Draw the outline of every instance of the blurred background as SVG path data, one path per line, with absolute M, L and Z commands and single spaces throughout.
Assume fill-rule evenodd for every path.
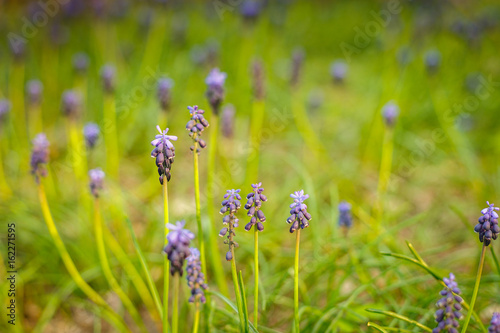
M 136 266 L 140 267 L 124 218 L 130 218 L 159 289 L 162 284 L 162 191 L 150 152 L 157 124 L 179 138 L 169 187 L 171 221 L 186 219 L 188 228 L 196 229 L 191 140 L 187 134 L 188 105 L 199 105 L 210 124 L 213 115 L 206 97 L 205 77 L 215 66 L 227 74 L 224 100 L 220 111 L 213 192 L 206 193 L 208 147 L 200 153 L 202 216 L 207 240 L 223 226 L 218 210 L 226 189 L 240 188 L 245 195 L 251 191 L 250 184 L 261 181 L 269 201 L 262 206 L 268 220 L 260 236 L 261 272 L 261 322 L 264 332 L 290 332 L 292 328 L 294 239 L 286 222 L 292 192 L 304 188 L 313 219 L 301 238 L 301 319 L 303 332 L 366 332 L 369 320 L 406 332 L 418 332 L 412 325 L 364 311 L 370 307 L 398 312 L 432 327 L 435 302 L 441 286 L 419 267 L 380 255 L 384 252 L 410 254 L 405 241 L 410 241 L 427 263 L 444 277 L 453 271 L 467 299 L 472 291 L 480 247 L 473 228 L 487 199 L 494 203 L 500 191 L 498 112 L 500 105 L 500 4 L 496 1 L 228 1 L 106 1 L 49 0 L 36 2 L 0 1 L 0 101 L 0 189 L 2 305 L 7 301 L 5 273 L 7 224 L 16 222 L 18 331 L 59 332 L 113 331 L 72 282 L 44 224 L 29 163 L 32 138 L 43 130 L 50 142 L 48 175 L 44 182 L 55 223 L 76 265 L 92 286 L 123 314 L 123 308 L 102 277 L 93 235 L 91 201 L 86 169 L 102 167 L 107 175 L 102 200 L 104 220 Z M 476 310 L 485 324 L 500 307 L 500 269 L 493 258 L 499 244 L 493 244 L 493 255 L 488 256 Z M 253 293 L 253 235 L 239 226 L 237 262 L 246 282 L 249 304 Z M 237 332 L 236 317 L 217 299 L 211 325 L 214 332 Z M 149 323 L 150 318 L 122 268 L 110 254 L 115 275 Z M 63 93 L 71 88 L 80 93 L 83 101 L 75 121 L 64 116 Z M 351 203 L 354 220 L 352 228 L 338 227 L 338 205 L 342 200 Z M 84 148 L 83 128 L 89 121 L 98 124 L 101 133 L 93 149 Z M 231 291 L 230 271 L 221 238 L 209 263 L 219 261 Z M 173 80 L 166 111 L 159 102 L 157 82 L 163 77 Z M 186 301 L 181 308 L 181 331 L 190 331 L 192 308 Z M 115 70 L 110 89 L 103 78 L 106 64 Z M 106 122 L 106 109 L 115 107 L 115 125 Z M 210 288 L 219 291 L 210 266 L 208 276 Z M 116 133 L 116 145 L 106 146 L 105 137 Z M 256 120 L 256 103 L 264 108 L 263 119 Z M 210 147 L 212 126 L 203 135 Z M 181 300 L 188 299 L 188 287 L 183 285 Z M 2 318 L 0 330 L 13 330 Z M 393 118 L 387 116 L 387 107 L 396 110 Z M 40 80 L 38 96 L 32 80 Z M 480 331 L 476 322 L 471 324 L 471 332 Z

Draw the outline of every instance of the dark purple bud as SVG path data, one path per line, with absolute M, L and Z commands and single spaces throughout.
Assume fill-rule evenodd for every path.
M 233 257 L 231 251 L 228 251 L 226 254 L 226 259 L 227 261 L 231 261 Z
M 222 228 L 220 232 L 219 231 L 219 236 L 222 237 L 224 237 L 226 234 L 228 230 L 228 228 Z
M 264 230 L 264 227 L 262 223 L 260 222 L 259 221 L 256 225 L 258 231 L 260 231 L 260 232 Z
M 260 222 L 265 222 L 266 220 L 266 218 L 264 214 L 260 209 L 258 212 L 257 210 L 257 216 Z

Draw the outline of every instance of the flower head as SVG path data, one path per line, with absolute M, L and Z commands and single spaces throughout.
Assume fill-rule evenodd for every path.
M 158 80 L 157 91 L 157 97 L 160 103 L 161 108 L 165 111 L 169 109 L 171 97 L 171 90 L 174 84 L 173 80 L 169 78 L 161 78 Z
M 331 75 L 334 82 L 339 83 L 343 82 L 347 74 L 348 68 L 348 66 L 346 62 L 342 60 L 336 60 L 331 64 L 330 69 L 330 75 Z
M 156 158 L 156 164 L 158 168 L 159 178 L 160 182 L 163 186 L 164 178 L 165 176 L 169 182 L 171 176 L 170 171 L 171 165 L 174 161 L 175 153 L 175 149 L 173 145 L 170 141 L 176 141 L 178 136 L 167 135 L 169 129 L 167 127 L 163 132 L 157 124 L 157 129 L 160 134 L 155 136 L 155 139 L 150 143 L 155 147 L 151 153 L 151 157 Z
M 287 219 L 287 223 L 292 224 L 290 228 L 290 233 L 292 233 L 299 228 L 303 229 L 309 226 L 309 222 L 312 218 L 309 212 L 307 212 L 307 205 L 303 202 L 310 196 L 306 194 L 305 195 L 304 190 L 299 190 L 301 191 L 296 191 L 289 196 L 295 200 L 290 206 L 291 210 L 290 211 L 291 216 Z
M 488 333 L 500 333 L 500 313 L 494 313 L 491 320 L 490 325 L 488 329 Z
M 293 52 L 292 57 L 291 80 L 291 84 L 292 86 L 296 86 L 299 80 L 302 67 L 305 56 L 305 54 L 304 50 L 300 48 L 296 48 Z
M 89 57 L 84 53 L 78 53 L 73 56 L 73 66 L 75 71 L 80 74 L 85 74 L 88 68 L 89 64 Z
M 227 75 L 226 73 L 222 72 L 217 68 L 214 68 L 205 79 L 205 83 L 207 84 L 207 90 L 206 95 L 208 99 L 211 106 L 213 112 L 217 114 L 220 106 L 224 97 L 224 85 Z
M 95 146 L 100 134 L 100 130 L 98 125 L 94 123 L 90 122 L 84 126 L 84 127 L 83 131 L 86 144 L 87 147 L 91 149 Z
M 257 18 L 261 11 L 261 5 L 258 1 L 254 0 L 244 0 L 240 7 L 240 12 L 243 17 L 248 20 L 252 20 Z
M 455 277 L 451 272 L 449 278 L 444 278 L 443 280 L 446 286 L 440 293 L 441 297 L 436 304 L 437 310 L 435 314 L 435 319 L 438 325 L 432 332 L 437 333 L 441 332 L 458 333 L 459 324 L 458 320 L 462 319 L 461 308 L 462 297 L 458 296 L 461 292 L 455 280 Z
M 183 265 L 184 261 L 190 254 L 189 245 L 191 240 L 194 239 L 194 235 L 190 230 L 184 229 L 185 221 L 178 221 L 175 225 L 169 223 L 165 226 L 170 230 L 167 236 L 168 243 L 164 249 L 164 253 L 166 254 L 168 259 L 171 263 L 170 270 L 171 275 L 173 275 L 177 272 L 181 277 L 183 273 Z
M 0 99 L 0 122 L 3 122 L 10 111 L 11 107 L 11 102 L 6 99 Z
M 473 230 L 478 233 L 480 242 L 483 242 L 485 246 L 488 246 L 492 240 L 496 240 L 500 232 L 500 227 L 498 223 L 498 218 L 499 216 L 497 212 L 500 208 L 495 206 L 487 201 L 488 207 L 482 210 L 481 212 L 483 215 L 478 219 L 478 223 Z
M 81 107 L 81 96 L 77 91 L 73 90 L 67 90 L 63 93 L 62 98 L 62 108 L 63 114 L 71 118 L 75 118 L 79 115 Z
M 394 126 L 397 117 L 399 113 L 399 108 L 397 104 L 396 105 L 394 101 L 390 101 L 384 105 L 381 112 L 386 126 L 390 127 Z
M 96 198 L 100 197 L 99 196 L 99 192 L 103 189 L 103 183 L 105 175 L 101 168 L 97 168 L 89 170 L 89 176 L 90 180 L 89 185 L 92 195 Z
M 241 206 L 240 199 L 241 201 L 240 189 L 233 189 L 231 190 L 227 190 L 222 203 L 222 207 L 219 213 L 223 215 L 229 213 L 223 217 L 223 224 L 228 226 L 227 227 L 223 227 L 219 233 L 219 237 L 223 237 L 227 235 L 227 239 L 223 243 L 228 245 L 229 249 L 226 255 L 226 260 L 229 261 L 233 259 L 232 251 L 239 245 L 232 239 L 235 235 L 234 229 L 239 226 L 239 221 L 237 217 L 236 218 L 236 213 Z
M 45 177 L 47 175 L 47 171 L 44 166 L 48 162 L 49 152 L 48 148 L 49 146 L 49 141 L 44 133 L 39 133 L 41 134 L 36 135 L 32 142 L 33 146 L 32 151 L 30 164 L 31 166 L 31 173 L 34 175 L 37 182 L 39 181 L 39 177 L 41 176 Z
M 351 206 L 348 202 L 344 201 L 341 201 L 338 206 L 339 216 L 338 223 L 340 227 L 350 228 L 352 225 L 352 221 Z
M 259 231 L 263 231 L 264 227 L 263 224 L 266 220 L 264 213 L 260 210 L 263 202 L 267 201 L 267 197 L 263 194 L 264 188 L 261 188 L 262 184 L 261 182 L 256 184 L 252 184 L 253 191 L 247 195 L 247 202 L 244 206 L 248 211 L 247 215 L 251 218 L 249 223 L 245 225 L 245 230 L 250 231 L 253 225 Z
M 26 89 L 27 94 L 29 103 L 33 105 L 39 104 L 41 102 L 43 89 L 43 85 L 40 80 L 38 80 L 34 79 L 27 82 Z
M 235 109 L 233 105 L 231 104 L 227 104 L 223 109 L 221 119 L 221 128 L 223 136 L 227 138 L 232 138 L 234 134 L 234 123 Z
M 191 288 L 191 297 L 189 298 L 189 302 L 195 302 L 198 300 L 202 303 L 207 302 L 203 291 L 208 289 L 208 286 L 205 282 L 205 278 L 201 268 L 200 253 L 197 248 L 190 248 L 190 255 L 187 259 L 187 265 L 186 269 L 188 286 Z
M 115 81 L 116 71 L 115 67 L 109 64 L 105 64 L 101 69 L 100 73 L 103 84 L 104 91 L 109 94 L 113 93 L 115 89 Z
M 189 136 L 193 139 L 193 142 L 198 143 L 201 148 L 206 148 L 206 142 L 200 138 L 201 135 L 204 129 L 210 125 L 203 115 L 205 111 L 201 109 L 199 109 L 197 105 L 194 106 L 189 106 L 187 107 L 190 113 L 191 117 L 186 126 L 186 128 L 189 132 Z M 192 146 L 190 150 L 194 151 L 194 146 Z M 199 153 L 199 149 L 197 149 L 196 153 Z

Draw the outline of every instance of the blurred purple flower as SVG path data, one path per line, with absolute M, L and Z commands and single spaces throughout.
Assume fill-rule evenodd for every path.
M 381 112 L 386 126 L 390 127 L 394 126 L 398 115 L 399 115 L 399 108 L 397 104 L 393 101 L 390 101 L 384 105 Z
M 303 63 L 304 62 L 305 54 L 304 50 L 301 48 L 297 48 L 293 51 L 292 58 L 291 78 L 291 82 L 290 80 L 292 86 L 296 86 L 298 84 Z
M 32 151 L 30 163 L 31 167 L 31 173 L 35 176 L 35 180 L 39 183 L 39 176 L 45 177 L 47 175 L 47 171 L 44 166 L 44 165 L 48 163 L 49 153 L 48 146 L 49 148 L 49 141 L 44 133 L 39 133 L 41 134 L 36 135 L 32 142 L 33 146 Z
M 215 114 L 218 114 L 220 106 L 224 97 L 224 85 L 227 75 L 226 73 L 222 72 L 217 68 L 213 68 L 205 80 L 206 85 L 207 83 L 207 90 L 206 95 L 208 99 L 211 106 L 212 110 Z
M 234 123 L 235 109 L 233 105 L 231 104 L 227 104 L 223 109 L 221 119 L 221 123 L 222 133 L 224 137 L 228 138 L 232 138 L 234 134 Z
M 205 278 L 201 268 L 200 253 L 197 248 L 190 248 L 190 255 L 187 259 L 187 265 L 186 269 L 188 286 L 191 288 L 191 296 L 188 301 L 192 303 L 198 300 L 202 303 L 207 302 L 203 291 L 208 289 L 208 286 L 205 282 Z
M 63 93 L 62 98 L 62 110 L 64 114 L 68 117 L 72 118 L 76 118 L 79 115 L 81 107 L 81 96 L 77 91 L 73 90 L 67 90 Z
M 178 222 L 174 225 L 169 223 L 165 226 L 169 229 L 169 232 L 166 237 L 167 237 L 168 243 L 165 247 L 163 252 L 167 255 L 167 257 L 171 264 L 170 269 L 171 276 L 178 272 L 181 277 L 183 274 L 183 268 L 184 260 L 191 254 L 190 252 L 189 245 L 191 240 L 194 239 L 194 234 L 190 231 L 184 228 L 185 220 Z
M 0 123 L 4 121 L 6 119 L 7 115 L 10 111 L 11 107 L 11 104 L 9 100 L 5 99 L 0 99 Z
M 43 85 L 40 80 L 34 79 L 29 81 L 28 80 L 26 87 L 26 91 L 28 98 L 29 103 L 33 105 L 37 105 L 41 102 L 43 89 Z
M 341 83 L 345 80 L 348 70 L 348 66 L 346 62 L 342 60 L 336 60 L 331 64 L 330 69 L 330 74 L 335 83 Z
M 338 224 L 340 227 L 351 228 L 352 224 L 352 221 L 351 206 L 348 202 L 344 201 L 343 201 L 339 203 L 338 207 L 339 215 Z
M 90 122 L 84 126 L 84 130 L 83 131 L 86 144 L 87 147 L 91 149 L 94 148 L 95 145 L 98 139 L 100 134 L 100 130 L 98 125 L 94 123 Z
M 248 20 L 252 20 L 257 18 L 261 11 L 261 3 L 257 1 L 253 0 L 244 0 L 240 7 L 240 12 L 243 17 Z
M 111 94 L 115 91 L 115 82 L 116 70 L 114 66 L 109 64 L 107 64 L 102 67 L 100 72 L 104 90 L 106 93 Z
M 157 93 L 157 97 L 160 103 L 161 108 L 165 111 L 169 109 L 171 97 L 171 90 L 174 84 L 173 80 L 169 78 L 161 78 L 158 80 Z
M 494 313 L 491 320 L 490 325 L 488 329 L 488 333 L 500 333 L 500 313 Z
M 254 60 L 252 64 L 252 69 L 253 89 L 254 97 L 259 100 L 263 99 L 265 94 L 264 89 L 264 71 L 262 61 L 258 60 Z
M 100 197 L 99 196 L 99 192 L 103 189 L 103 183 L 105 175 L 101 168 L 97 168 L 89 170 L 89 178 L 90 180 L 89 185 L 92 195 L 96 198 Z
M 87 71 L 89 64 L 89 57 L 84 53 L 78 53 L 73 56 L 73 66 L 76 72 L 80 74 L 85 74 Z
M 436 304 L 437 310 L 435 314 L 435 319 L 438 325 L 432 331 L 432 333 L 438 333 L 442 331 L 446 331 L 450 333 L 458 333 L 459 324 L 458 320 L 462 318 L 461 310 L 462 308 L 460 304 L 462 302 L 462 298 L 458 296 L 461 292 L 455 280 L 455 277 L 451 272 L 449 278 L 442 278 L 446 286 L 440 293 L 441 297 Z
M 433 73 L 437 71 L 441 62 L 441 53 L 437 50 L 430 50 L 425 53 L 424 57 L 424 61 L 427 69 L 429 73 Z

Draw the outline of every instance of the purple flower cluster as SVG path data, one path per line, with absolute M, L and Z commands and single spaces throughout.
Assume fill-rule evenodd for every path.
M 103 189 L 103 185 L 105 174 L 100 167 L 95 169 L 93 169 L 89 170 L 89 178 L 90 180 L 89 185 L 92 195 L 96 198 L 100 197 L 99 196 L 99 192 Z
M 190 113 L 191 117 L 186 126 L 186 128 L 189 132 L 189 136 L 193 139 L 193 142 L 198 143 L 201 148 L 206 148 L 206 142 L 200 138 L 201 135 L 204 129 L 210 125 L 203 115 L 206 111 L 199 109 L 197 105 L 194 106 L 189 106 L 187 107 Z M 191 150 L 194 151 L 194 146 L 190 146 Z M 196 153 L 199 153 L 199 149 L 197 149 Z
M 205 79 L 205 83 L 207 84 L 207 90 L 206 95 L 208 99 L 211 106 L 212 110 L 215 114 L 218 114 L 220 106 L 223 100 L 224 96 L 224 85 L 227 75 L 226 73 L 222 72 L 217 68 L 214 68 Z
M 399 108 L 395 102 L 393 101 L 389 101 L 388 103 L 383 106 L 381 111 L 385 124 L 389 127 L 393 127 L 396 121 L 397 117 L 399 113 Z
M 352 226 L 352 222 L 351 205 L 347 202 L 343 201 L 339 203 L 338 208 L 339 214 L 338 225 L 341 227 L 349 228 Z
M 158 80 L 157 91 L 157 97 L 159 101 L 161 108 L 165 111 L 169 109 L 171 97 L 171 90 L 174 84 L 173 80 L 169 78 L 161 78 Z
M 29 103 L 33 105 L 37 105 L 41 103 L 43 89 L 43 85 L 40 80 L 38 80 L 34 79 L 27 82 L 26 89 L 26 91 L 28 98 Z
M 331 64 L 330 69 L 330 74 L 335 83 L 342 83 L 344 80 L 347 74 L 348 68 L 348 66 L 346 62 L 342 60 L 336 60 Z
M 265 222 L 266 218 L 264 214 L 260 209 L 263 202 L 267 201 L 267 197 L 263 194 L 264 188 L 261 188 L 262 184 L 261 182 L 256 184 L 252 184 L 253 191 L 247 195 L 247 202 L 244 207 L 248 211 L 247 215 L 251 217 L 250 222 L 245 226 L 245 230 L 250 231 L 253 225 L 259 232 L 264 230 L 263 222 Z
M 207 302 L 203 291 L 208 289 L 208 286 L 205 282 L 205 278 L 201 268 L 200 253 L 197 248 L 190 248 L 190 255 L 187 259 L 187 265 L 186 269 L 188 286 L 191 288 L 191 296 L 188 301 L 192 303 L 198 300 L 202 303 Z
M 36 135 L 32 142 L 33 146 L 30 163 L 31 167 L 31 173 L 34 175 L 37 182 L 39 181 L 39 177 L 41 176 L 45 177 L 47 175 L 47 171 L 44 166 L 44 164 L 48 163 L 49 151 L 48 149 L 49 145 L 49 141 L 44 133 L 39 133 L 41 134 Z
M 458 319 L 459 321 L 462 317 L 461 311 L 462 307 L 460 304 L 462 302 L 462 298 L 458 296 L 461 292 L 455 280 L 455 277 L 451 272 L 449 278 L 444 278 L 443 280 L 446 286 L 440 293 L 441 297 L 436 304 L 437 310 L 435 314 L 435 319 L 438 324 L 436 328 L 433 329 L 433 333 L 445 332 L 452 333 L 458 333 L 459 324 Z
M 100 130 L 98 125 L 94 123 L 90 122 L 84 126 L 83 132 L 86 144 L 87 147 L 91 149 L 95 147 L 96 144 L 100 134 Z
M 484 215 L 478 219 L 478 223 L 473 230 L 478 233 L 480 242 L 483 242 L 485 246 L 488 246 L 492 240 L 496 240 L 500 232 L 500 227 L 498 223 L 499 214 L 495 211 L 500 209 L 499 207 L 495 207 L 494 204 L 487 202 L 488 206 L 480 212 Z
M 290 206 L 291 210 L 290 211 L 291 216 L 287 219 L 287 223 L 291 224 L 290 233 L 292 233 L 299 228 L 303 229 L 309 226 L 309 222 L 312 218 L 310 213 L 307 210 L 307 206 L 304 202 L 310 195 L 304 194 L 304 190 L 299 190 L 301 191 L 296 191 L 289 196 L 295 200 Z
M 79 115 L 81 107 L 81 96 L 77 91 L 73 90 L 67 90 L 63 93 L 62 98 L 62 110 L 64 115 L 70 118 L 75 118 Z
M 115 81 L 116 71 L 115 67 L 109 64 L 102 66 L 100 73 L 103 85 L 104 91 L 109 94 L 112 94 L 115 90 Z
M 490 325 L 488 329 L 488 333 L 500 333 L 500 313 L 494 313 L 491 320 Z
M 238 243 L 234 242 L 233 238 L 235 235 L 234 228 L 238 227 L 239 221 L 236 216 L 236 212 L 241 206 L 240 199 L 241 201 L 240 190 L 241 189 L 233 190 L 227 190 L 227 192 L 224 196 L 224 200 L 222 202 L 222 207 L 219 214 L 223 214 L 230 213 L 223 217 L 223 224 L 228 226 L 221 229 L 218 236 L 223 237 L 227 235 L 227 239 L 223 242 L 229 246 L 229 250 L 226 254 L 226 260 L 229 261 L 233 259 L 232 251 L 234 247 L 238 247 Z
M 189 248 L 190 242 L 194 238 L 194 234 L 190 231 L 184 228 L 185 224 L 185 220 L 178 222 L 174 225 L 169 223 L 166 225 L 169 230 L 167 237 L 168 243 L 165 247 L 163 252 L 167 255 L 167 257 L 170 262 L 170 270 L 171 276 L 178 272 L 181 277 L 183 273 L 183 267 L 184 261 L 191 253 Z
M 157 129 L 160 134 L 155 136 L 155 139 L 150 143 L 155 147 L 151 153 L 151 157 L 156 158 L 156 163 L 158 170 L 160 183 L 163 185 L 164 181 L 164 177 L 169 181 L 171 177 L 170 168 L 171 170 L 171 165 L 174 161 L 175 153 L 175 149 L 173 145 L 170 141 L 176 141 L 178 136 L 167 135 L 169 129 L 167 127 L 163 132 L 157 124 Z

